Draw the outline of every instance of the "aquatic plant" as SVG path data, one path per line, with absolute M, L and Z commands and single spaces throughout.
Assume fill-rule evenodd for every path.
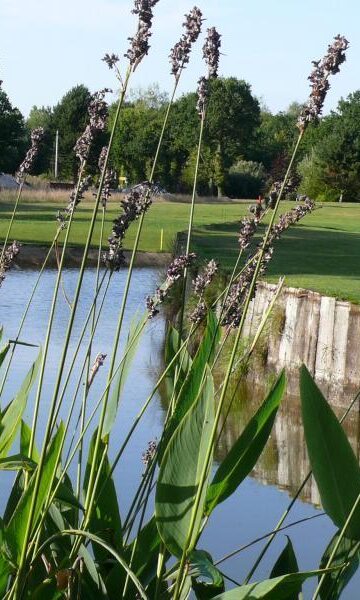
M 191 248 L 198 172 L 211 78 L 219 76 L 220 34 L 210 27 L 202 51 L 209 72 L 200 82 L 197 108 L 200 118 L 197 157 L 185 251 L 172 259 L 163 284 L 146 301 L 147 311 L 132 322 L 126 341 L 121 337 L 134 263 L 144 222 L 158 188 L 154 184 L 158 158 L 181 73 L 188 62 L 191 48 L 201 32 L 202 13 L 196 6 L 185 18 L 185 32 L 169 55 L 175 82 L 158 140 L 149 180 L 133 187 L 121 202 L 120 211 L 113 223 L 108 249 L 103 253 L 105 214 L 114 176 L 109 160 L 115 131 L 119 122 L 130 77 L 148 53 L 156 0 L 135 0 L 134 12 L 138 17 L 138 25 L 127 52 L 128 66 L 124 80 L 120 74 L 117 54 L 106 54 L 103 60 L 122 84 L 108 144 L 101 151 L 98 162 L 100 175 L 77 281 L 64 330 L 63 345 L 51 383 L 51 395 L 45 397 L 44 382 L 70 232 L 78 204 L 91 183 L 86 169 L 89 151 L 97 133 L 105 130 L 107 114 L 104 90 L 93 95 L 89 108 L 89 120 L 74 149 L 79 161 L 78 179 L 64 213 L 57 216 L 55 237 L 29 299 L 16 336 L 0 349 L 0 367 L 5 367 L 1 388 L 3 393 L 25 321 L 50 253 L 64 235 L 43 347 L 13 400 L 1 410 L 0 468 L 18 472 L 0 524 L 0 594 L 2 598 L 115 598 L 184 599 L 192 593 L 198 598 L 295 598 L 307 578 L 320 576 L 315 597 L 325 589 L 341 590 L 357 560 L 360 531 L 360 469 L 342 430 L 308 372 L 302 368 L 302 399 L 304 428 L 310 458 L 325 509 L 340 530 L 325 553 L 319 569 L 299 573 L 290 540 L 279 560 L 283 571 L 260 583 L 249 582 L 284 520 L 277 525 L 245 581 L 232 590 L 226 590 L 227 576 L 219 566 L 238 549 L 216 562 L 202 547 L 202 534 L 215 509 L 231 496 L 253 469 L 269 438 L 287 383 L 282 372 L 225 457 L 215 469 L 214 452 L 219 440 L 219 429 L 227 421 L 230 381 L 240 383 L 284 283 L 282 278 L 248 348 L 240 348 L 244 325 L 258 283 L 283 232 L 315 209 L 309 198 L 276 220 L 279 203 L 289 181 L 293 161 L 315 103 L 319 115 L 327 86 L 313 88 L 311 101 L 301 125 L 299 139 L 285 177 L 265 211 L 256 206 L 253 216 L 242 221 L 239 239 L 239 254 L 229 280 L 213 303 L 204 298 L 219 268 L 212 259 L 193 279 L 193 291 L 198 304 L 189 316 L 190 330 L 183 325 L 188 308 L 186 282 L 196 258 Z M 179 284 L 181 305 L 175 324 L 168 324 L 164 370 L 121 440 L 111 433 L 121 406 L 125 381 L 146 324 L 158 314 L 158 307 Z M 160 439 L 150 441 L 141 458 L 145 467 L 127 513 L 123 514 L 116 490 L 114 473 L 144 414 L 160 387 L 165 386 L 168 409 Z M 125 266 L 122 243 L 128 230 L 136 221 L 137 229 L 122 297 L 113 308 L 117 321 L 110 358 L 101 352 L 92 357 L 94 334 L 101 326 L 102 307 L 116 272 Z M 101 219 L 97 266 L 90 306 L 79 333 L 73 324 L 83 289 L 85 267 L 97 220 Z M 321 78 L 337 72 L 349 43 L 338 36 L 319 66 Z M 18 251 L 18 245 L 5 242 L 0 263 L 0 283 Z M 221 380 L 218 384 L 213 375 L 229 338 L 232 343 Z M 35 156 L 39 133 L 33 135 L 31 148 L 19 172 L 22 181 Z M 265 215 L 271 215 L 260 240 L 243 265 L 244 252 L 251 246 Z M 46 409 L 46 422 L 39 451 L 36 446 L 39 412 Z M 24 419 L 31 390 L 36 385 L 31 428 Z M 100 369 L 106 372 L 106 384 L 88 402 Z M 352 537 L 344 555 L 344 536 Z M 74 392 L 68 386 L 72 376 L 76 379 Z M 71 476 L 76 462 L 76 482 Z M 105 256 L 105 268 L 101 270 L 101 258 Z M 20 451 L 11 452 L 20 441 Z M 16 203 L 10 225 L 16 217 Z M 85 357 L 79 352 L 85 344 Z

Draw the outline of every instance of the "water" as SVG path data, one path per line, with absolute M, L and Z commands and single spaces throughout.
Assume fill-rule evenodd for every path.
M 216 560 L 269 531 L 274 527 L 308 470 L 303 434 L 299 414 L 298 398 L 286 398 L 281 409 L 266 449 L 252 474 L 232 497 L 215 509 L 200 541 L 199 548 L 207 549 Z M 111 451 L 114 455 L 139 410 L 153 387 L 161 368 L 161 355 L 165 325 L 162 317 L 158 317 L 147 326 L 143 335 L 125 387 L 122 401 L 112 436 Z M 149 441 L 160 437 L 166 409 L 159 395 L 156 395 L 129 444 L 115 473 L 115 478 L 122 514 L 125 514 L 143 472 L 142 455 Z M 286 542 L 285 533 L 291 536 L 301 571 L 317 568 L 322 554 L 335 529 L 328 517 L 320 516 L 280 533 L 256 573 L 256 580 L 268 577 L 272 567 Z M 37 441 L 40 445 L 46 421 L 58 363 L 70 310 L 65 297 L 72 299 L 77 279 L 77 269 L 68 269 L 64 271 L 63 288 L 57 308 L 39 418 Z M 38 274 L 31 270 L 12 271 L 3 284 L 0 295 L 0 322 L 4 325 L 4 338 L 14 338 L 27 300 Z M 51 269 L 44 273 L 20 340 L 41 345 L 44 340 L 56 273 Z M 99 352 L 108 354 L 105 365 L 109 360 L 125 278 L 125 272 L 113 276 L 98 328 L 101 334 L 95 336 L 92 357 Z M 263 389 L 253 388 L 249 401 L 249 389 L 241 390 L 235 402 L 215 459 L 219 461 L 234 442 L 265 393 Z M 158 281 L 158 270 L 141 268 L 134 271 L 124 323 L 125 334 L 134 315 L 143 311 L 145 296 L 154 290 Z M 19 346 L 1 406 L 9 401 L 37 353 L 37 349 Z M 225 574 L 240 582 L 246 576 L 262 546 L 263 541 L 222 564 Z M 316 485 L 312 482 L 306 487 L 301 500 L 297 501 L 286 523 L 320 514 Z M 89 269 L 85 275 L 82 298 L 75 323 L 73 339 L 77 341 L 90 307 L 94 286 L 95 270 Z M 105 381 L 106 369 L 104 365 L 100 370 L 95 380 L 89 400 L 90 408 L 97 401 Z M 0 510 L 2 514 L 13 477 L 11 473 L 1 472 Z M 349 420 L 348 431 L 353 446 L 358 446 L 358 414 Z M 75 388 L 75 378 L 71 378 L 61 417 L 65 416 Z M 344 599 L 357 598 L 355 578 L 343 594 Z M 25 414 L 25 420 L 31 424 L 32 406 L 31 400 Z M 305 597 L 309 597 L 314 585 L 308 582 L 305 586 Z M 68 356 L 68 365 L 76 344 L 72 340 Z

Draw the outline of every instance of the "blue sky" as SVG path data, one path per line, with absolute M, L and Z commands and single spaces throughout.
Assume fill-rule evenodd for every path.
M 207 19 L 205 26 L 215 25 L 222 34 L 221 74 L 246 79 L 252 86 L 253 92 L 273 111 L 284 110 L 293 100 L 304 101 L 308 93 L 307 77 L 311 68 L 310 61 L 321 57 L 335 34 L 340 33 L 349 39 L 348 59 L 340 73 L 332 79 L 332 86 L 326 103 L 325 112 L 336 106 L 338 99 L 360 87 L 360 0 L 195 0 Z M 111 73 L 101 59 L 105 52 L 114 52 L 122 56 L 127 48 L 127 37 L 135 32 L 136 18 L 130 14 L 133 2 L 129 0 L 0 0 L 0 79 L 4 79 L 4 88 L 12 101 L 26 116 L 32 105 L 54 105 L 68 89 L 81 82 L 92 90 L 116 86 Z M 160 88 L 168 91 L 173 86 L 167 57 L 171 47 L 179 38 L 184 14 L 194 5 L 190 0 L 160 0 L 155 9 L 152 46 L 149 56 L 138 69 L 132 81 L 132 87 L 145 86 L 158 81 Z M 181 81 L 180 93 L 195 89 L 197 80 L 204 70 L 201 60 L 201 42 L 199 41 L 191 62 Z

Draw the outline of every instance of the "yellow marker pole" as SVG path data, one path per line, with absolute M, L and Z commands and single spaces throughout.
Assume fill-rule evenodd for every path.
M 162 227 L 160 235 L 160 250 L 162 253 L 163 249 L 163 235 L 164 231 Z

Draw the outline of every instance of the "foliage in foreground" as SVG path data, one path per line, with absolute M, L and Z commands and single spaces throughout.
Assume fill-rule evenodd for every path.
M 221 37 L 214 27 L 208 29 L 203 51 L 208 73 L 199 82 L 196 110 L 199 120 L 193 187 L 185 253 L 175 257 L 167 269 L 165 280 L 146 301 L 147 313 L 132 322 L 125 342 L 121 336 L 134 263 L 145 218 L 157 189 L 153 179 L 181 72 L 189 60 L 190 49 L 201 32 L 202 12 L 195 6 L 186 17 L 185 32 L 170 53 L 175 86 L 167 108 L 148 180 L 133 187 L 122 201 L 121 213 L 114 219 L 106 253 L 102 249 L 106 208 L 114 175 L 109 162 L 114 136 L 122 111 L 131 75 L 148 52 L 155 1 L 136 0 L 134 12 L 140 19 L 126 55 L 129 62 L 125 77 L 121 77 L 116 54 L 103 57 L 122 85 L 108 144 L 98 156 L 99 181 L 74 293 L 69 305 L 69 316 L 46 408 L 46 426 L 41 430 L 38 416 L 44 405 L 44 381 L 59 293 L 63 284 L 63 266 L 76 209 L 91 182 L 91 153 L 106 129 L 108 110 L 104 89 L 91 97 L 88 108 L 89 120 L 74 147 L 78 163 L 77 182 L 64 212 L 57 215 L 57 226 L 52 245 L 32 291 L 15 339 L 5 342 L 0 352 L 3 392 L 18 345 L 32 343 L 21 340 L 21 332 L 50 252 L 63 240 L 62 252 L 58 252 L 58 266 L 44 344 L 13 400 L 2 408 L 0 416 L 0 468 L 17 473 L 0 524 L 0 596 L 7 599 L 106 598 L 185 600 L 192 592 L 198 599 L 295 599 L 307 578 L 320 577 L 315 597 L 328 592 L 336 599 L 358 565 L 360 469 L 342 429 L 306 369 L 302 369 L 301 390 L 305 436 L 313 469 L 325 509 L 340 531 L 327 547 L 319 569 L 300 572 L 290 538 L 265 581 L 252 581 L 255 572 L 293 503 L 269 537 L 267 544 L 243 583 L 230 580 L 236 587 L 231 589 L 219 563 L 203 548 L 202 533 L 218 507 L 235 492 L 255 466 L 269 438 L 287 383 L 282 372 L 257 411 L 253 414 L 222 462 L 215 469 L 214 454 L 227 413 L 230 379 L 239 384 L 283 285 L 281 280 L 251 340 L 244 349 L 240 342 L 258 279 L 265 272 L 281 234 L 316 208 L 309 197 L 275 220 L 297 152 L 308 124 L 319 116 L 329 86 L 328 78 L 339 71 L 349 42 L 338 35 L 312 74 L 312 92 L 298 119 L 298 138 L 284 180 L 278 184 L 265 207 L 258 203 L 251 218 L 243 218 L 239 241 L 239 253 L 229 282 L 212 302 L 206 295 L 218 268 L 212 259 L 192 283 L 197 305 L 190 313 L 187 304 L 187 286 L 196 256 L 191 250 L 194 209 L 206 119 L 212 92 L 216 96 Z M 122 440 L 116 440 L 113 429 L 121 404 L 125 382 L 145 326 L 171 297 L 177 299 L 176 324 L 168 326 L 164 370 Z M 146 467 L 127 514 L 123 514 L 117 495 L 114 473 L 130 440 L 161 384 L 165 390 L 168 409 L 159 443 L 151 442 L 143 457 Z M 113 275 L 126 265 L 122 247 L 128 229 L 136 220 L 137 231 L 121 300 L 106 377 L 106 385 L 91 410 L 88 401 L 93 382 L 107 356 L 100 353 L 91 361 L 93 339 Z M 0 258 L 0 284 L 7 277 L 20 248 L 9 241 L 26 176 L 37 157 L 44 130 L 38 127 L 31 135 L 31 146 L 17 172 L 19 188 Z M 82 292 L 87 258 L 99 214 L 101 223 L 95 284 L 90 307 L 72 350 L 75 318 Z M 214 385 L 214 369 L 231 330 L 235 333 L 220 385 Z M 259 245 L 253 245 L 253 236 L 266 213 L 270 217 Z M 226 149 L 217 139 L 214 159 L 218 165 L 226 162 Z M 31 424 L 24 419 L 32 388 L 36 389 Z M 74 370 L 78 381 L 74 393 L 67 387 Z M 76 464 L 75 480 L 70 477 L 72 464 Z M 228 132 L 225 122 L 221 121 L 225 140 Z M 81 356 L 82 344 L 86 349 L 85 358 Z M 36 445 L 41 433 L 41 448 Z

